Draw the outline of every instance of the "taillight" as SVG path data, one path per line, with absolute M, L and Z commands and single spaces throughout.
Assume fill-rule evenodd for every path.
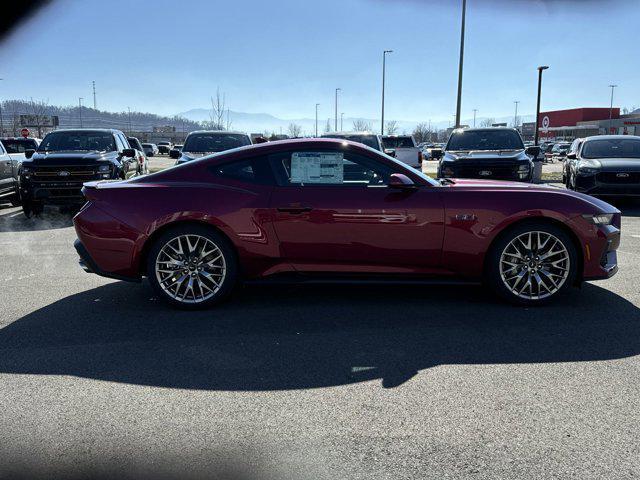
M 423 156 L 422 152 L 419 151 L 418 154 L 418 160 L 420 164 L 423 162 Z
M 141 165 L 144 164 L 144 158 L 141 154 L 138 158 L 139 160 L 139 162 Z

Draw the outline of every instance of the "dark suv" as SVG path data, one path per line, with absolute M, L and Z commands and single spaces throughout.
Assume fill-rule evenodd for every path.
M 437 156 L 442 156 L 438 166 L 438 178 L 475 178 L 531 182 L 533 177 L 533 161 L 539 153 L 539 147 L 529 147 L 525 149 L 521 136 L 515 128 L 496 128 L 458 129 L 453 131 L 445 147 L 444 156 L 439 151 Z
M 84 182 L 95 180 L 124 179 L 139 174 L 139 165 L 136 159 L 136 151 L 130 147 L 126 137 L 121 131 L 108 129 L 75 129 L 73 130 L 57 130 L 46 135 L 37 150 L 28 150 L 19 174 L 20 190 L 24 213 L 28 217 L 41 212 L 46 204 L 80 206 L 85 202 L 81 190 Z

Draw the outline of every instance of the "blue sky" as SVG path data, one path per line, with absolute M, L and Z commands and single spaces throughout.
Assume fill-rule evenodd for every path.
M 48 99 L 51 104 L 77 105 L 79 95 L 91 106 L 91 81 L 96 79 L 99 108 L 115 111 L 134 110 L 168 114 L 209 106 L 209 99 L 219 85 L 233 111 L 270 113 L 283 118 L 313 117 L 315 102 L 321 103 L 320 118 L 333 116 L 333 88 L 342 87 L 339 109 L 347 116 L 377 118 L 380 110 L 381 50 L 394 49 L 387 62 L 387 119 L 445 121 L 455 112 L 460 13 L 460 0 L 271 0 L 198 1 L 57 0 L 15 32 L 0 48 L 0 99 L 21 98 Z M 640 1 L 538 0 L 468 0 L 466 61 L 463 94 L 463 118 L 470 118 L 475 107 L 481 116 L 499 117 L 513 114 L 514 100 L 520 100 L 520 113 L 529 114 L 535 111 L 536 65 L 545 64 L 552 66 L 545 74 L 543 110 L 609 105 L 609 84 L 617 83 L 615 105 L 640 107 L 640 44 L 636 36 L 640 22 Z

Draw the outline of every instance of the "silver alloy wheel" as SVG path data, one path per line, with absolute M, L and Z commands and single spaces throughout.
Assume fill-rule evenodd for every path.
M 204 302 L 216 294 L 224 281 L 226 273 L 226 263 L 221 249 L 212 241 L 204 236 L 184 234 L 172 239 L 163 246 L 156 259 L 155 266 L 156 277 L 163 291 L 179 302 L 192 304 Z
M 507 289 L 520 298 L 531 300 L 545 299 L 559 291 L 569 276 L 570 268 L 570 257 L 566 247 L 558 238 L 549 233 L 541 231 L 531 231 L 519 235 L 508 244 L 503 251 L 500 258 L 500 274 L 503 282 Z

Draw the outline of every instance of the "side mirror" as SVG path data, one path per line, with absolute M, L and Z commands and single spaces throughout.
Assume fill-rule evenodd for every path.
M 539 156 L 541 150 L 539 146 L 531 146 L 526 148 L 525 153 L 529 156 L 536 158 Z
M 34 155 L 35 151 L 34 149 L 26 149 L 24 153 L 25 153 L 25 158 L 30 159 Z
M 574 160 L 578 159 L 577 158 L 577 153 L 573 152 L 574 153 L 569 153 L 565 156 L 567 156 L 567 159 Z
M 400 173 L 394 173 L 390 175 L 389 186 L 393 188 L 405 189 L 409 189 L 416 188 L 415 184 L 409 177 L 404 174 Z
M 174 159 L 178 159 L 181 157 L 181 153 L 180 151 L 176 149 L 172 149 L 169 153 L 170 158 Z
M 433 148 L 430 153 L 432 159 L 439 160 L 443 155 L 443 149 Z
M 396 158 L 396 150 L 394 149 L 384 149 L 384 153 L 394 158 Z
M 135 149 L 129 148 L 127 149 L 123 149 L 122 154 L 124 157 L 128 157 L 133 158 L 136 156 L 136 152 Z

